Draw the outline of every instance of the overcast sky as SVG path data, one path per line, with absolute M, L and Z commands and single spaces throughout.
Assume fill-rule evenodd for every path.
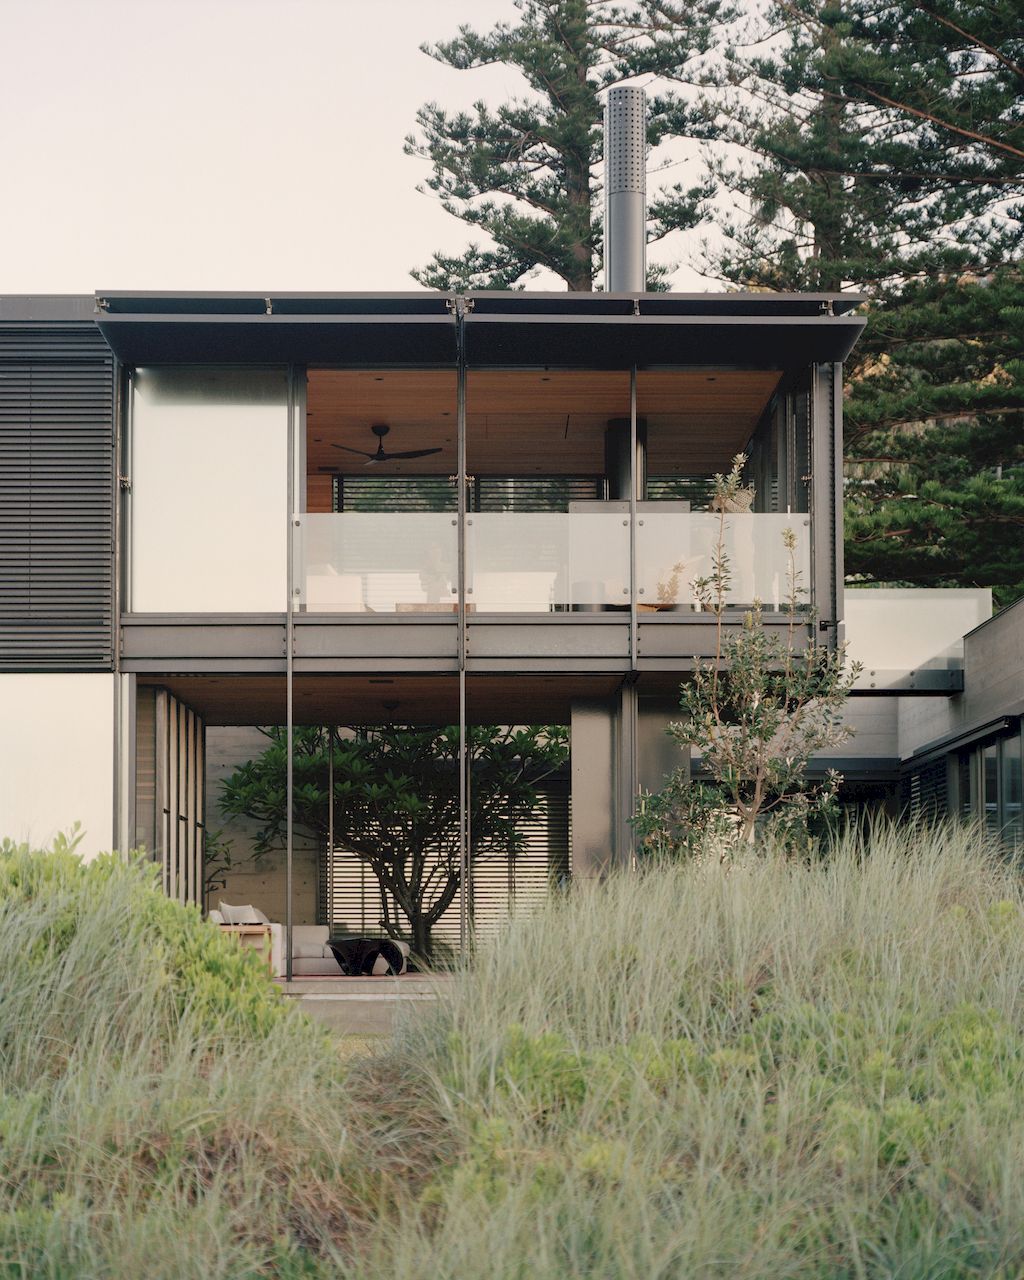
M 0 293 L 89 293 L 95 290 L 397 290 L 417 288 L 407 273 L 437 250 L 458 251 L 467 245 L 471 230 L 415 189 L 427 166 L 401 151 L 419 106 L 431 98 L 452 109 L 482 98 L 494 104 L 522 88 L 522 80 L 503 67 L 458 73 L 419 52 L 422 41 L 448 38 L 467 20 L 480 30 L 516 13 L 510 0 L 0 0 Z M 706 287 L 686 270 L 673 281 L 676 288 Z

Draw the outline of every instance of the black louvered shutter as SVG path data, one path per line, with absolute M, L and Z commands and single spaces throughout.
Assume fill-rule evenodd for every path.
M 903 802 L 912 820 L 926 822 L 939 820 L 947 816 L 948 809 L 946 760 L 942 758 L 919 767 L 904 779 Z
M 0 671 L 110 671 L 114 664 L 114 480 L 113 356 L 93 324 L 42 325 L 0 324 Z

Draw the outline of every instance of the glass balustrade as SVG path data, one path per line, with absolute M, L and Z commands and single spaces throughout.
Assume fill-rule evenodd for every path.
M 765 610 L 786 609 L 789 596 L 790 557 L 784 541 L 785 530 L 792 529 L 796 540 L 793 562 L 798 608 L 807 609 L 810 597 L 810 523 L 807 514 L 742 513 L 725 515 L 724 524 L 717 513 L 652 512 L 648 506 L 636 519 L 637 603 L 641 611 L 692 611 L 701 609 L 697 580 L 712 576 L 720 536 L 729 571 L 724 603 L 729 607 L 748 608 L 758 599 Z
M 310 612 L 381 613 L 451 612 L 455 608 L 458 573 L 457 521 L 450 513 L 359 512 L 335 514 L 302 514 L 295 517 L 295 603 L 300 610 Z
M 593 611 L 629 605 L 629 520 L 620 513 L 496 513 L 475 513 L 467 517 L 466 544 L 467 574 L 467 603 L 477 612 L 506 612 Z
M 466 607 L 476 613 L 596 612 L 627 608 L 630 602 L 630 532 L 628 515 L 612 512 L 472 513 L 466 517 Z M 308 612 L 427 613 L 452 612 L 457 600 L 458 568 L 457 520 L 451 513 L 379 513 L 299 514 L 295 526 L 295 607 Z M 642 612 L 700 610 L 697 580 L 711 575 L 720 533 L 720 517 L 715 513 L 652 512 L 648 503 L 636 520 L 637 603 Z M 788 597 L 789 557 L 783 531 L 792 529 L 796 538 L 794 561 L 799 607 L 807 608 L 810 596 L 810 529 L 808 515 L 743 514 L 725 516 L 723 547 L 730 566 L 726 605 L 743 609 L 759 599 L 766 610 L 785 609 Z

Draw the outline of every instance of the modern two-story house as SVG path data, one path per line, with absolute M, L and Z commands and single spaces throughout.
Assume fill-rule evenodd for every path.
M 989 623 L 986 593 L 912 596 L 842 591 L 842 366 L 863 325 L 855 295 L 653 294 L 613 288 L 605 294 L 100 294 L 0 298 L 0 834 L 40 839 L 78 819 L 86 829 L 85 851 L 143 846 L 161 863 L 166 891 L 184 900 L 201 901 L 205 831 L 216 797 L 208 794 L 207 743 L 232 726 L 454 725 L 505 724 L 558 724 L 570 728 L 570 767 L 549 785 L 530 840 L 532 858 L 472 866 L 471 765 L 463 748 L 459 844 L 463 883 L 448 932 L 463 942 L 473 923 L 565 875 L 590 876 L 633 856 L 632 811 L 640 789 L 656 789 L 680 755 L 665 733 L 693 662 L 714 653 L 715 629 L 693 583 L 710 571 L 720 518 L 711 508 L 712 479 L 742 453 L 754 504 L 726 518 L 731 628 L 758 599 L 768 628 L 788 628 L 786 528 L 795 531 L 801 614 L 797 644 L 840 644 L 847 619 L 852 647 L 866 667 L 850 711 L 861 732 L 839 763 L 850 801 L 973 810 L 1007 831 L 1019 830 L 1024 660 L 1020 607 Z M 366 875 L 337 849 L 301 850 L 289 832 L 274 888 L 277 913 L 291 925 L 350 916 Z M 619 184 L 635 205 L 643 167 Z
M 840 369 L 861 327 L 852 297 L 760 295 L 154 296 L 104 294 L 93 298 L 11 298 L 3 305 L 6 514 L 2 666 L 33 675 L 4 718 L 26 744 L 39 733 L 71 771 L 100 769 L 103 794 L 116 789 L 116 820 L 92 800 L 86 811 L 99 843 L 159 845 L 174 883 L 195 894 L 203 817 L 203 725 L 294 723 L 481 722 L 563 723 L 572 726 L 572 856 L 577 875 L 626 854 L 630 797 L 659 771 L 660 736 L 682 674 L 714 641 L 691 582 L 708 569 L 719 519 L 708 510 L 712 475 L 746 452 L 755 508 L 729 517 L 736 621 L 756 597 L 781 627 L 786 565 L 781 530 L 794 527 L 815 642 L 834 643 L 841 614 Z M 40 771 L 33 807 L 67 782 L 54 767 Z

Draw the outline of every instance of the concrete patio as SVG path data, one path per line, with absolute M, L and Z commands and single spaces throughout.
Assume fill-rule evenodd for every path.
M 336 1033 L 346 1035 L 382 1035 L 391 1032 L 397 1017 L 430 1009 L 452 981 L 448 975 L 407 974 L 397 977 L 308 977 L 279 982 L 285 995 L 298 1002 L 303 1011 Z

